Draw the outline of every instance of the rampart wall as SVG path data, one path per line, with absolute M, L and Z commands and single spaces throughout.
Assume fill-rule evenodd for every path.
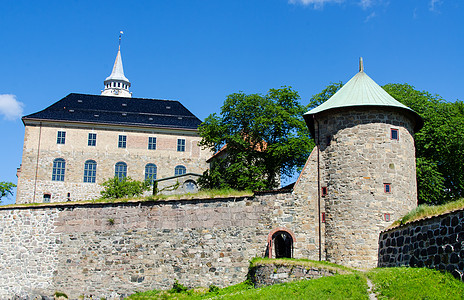
M 0 292 L 0 299 L 38 295 L 51 296 L 57 291 L 64 292 L 73 300 L 79 297 L 116 299 L 138 291 L 170 288 L 175 280 L 187 286 L 230 285 L 245 280 L 250 259 L 257 256 L 264 257 L 268 248 L 269 233 L 278 228 L 288 229 L 295 237 L 293 254 L 295 258 L 318 259 L 317 227 L 307 222 L 312 212 L 308 207 L 308 200 L 289 192 L 275 193 L 262 193 L 253 197 L 164 201 L 96 204 L 70 203 L 55 205 L 8 208 L 0 206 Z
M 464 281 L 464 229 L 462 225 L 464 221 L 464 210 L 457 211 L 416 221 L 411 223 L 382 232 L 379 239 L 379 252 L 378 267 L 384 267 L 407 266 L 416 267 L 426 267 L 450 272 L 455 277 Z

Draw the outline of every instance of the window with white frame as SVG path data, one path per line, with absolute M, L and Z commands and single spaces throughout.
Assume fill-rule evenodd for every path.
M 88 146 L 96 146 L 96 142 L 97 134 L 95 133 L 89 133 L 88 136 Z
M 64 131 L 58 131 L 57 134 L 57 144 L 65 144 L 65 142 L 66 132 Z
M 175 167 L 175 176 L 179 175 L 183 175 L 186 174 L 186 167 L 181 165 L 179 165 Z
M 119 135 L 118 142 L 118 148 L 126 148 L 127 136 L 125 135 Z
M 65 167 L 66 163 L 64 159 L 60 158 L 58 158 L 53 161 L 52 180 L 53 181 L 64 181 L 65 173 Z
M 85 162 L 84 169 L 84 175 L 83 182 L 86 183 L 95 183 L 96 179 L 96 173 L 97 163 L 93 160 L 88 160 Z
M 127 176 L 127 164 L 124 162 L 119 162 L 115 164 L 115 177 L 119 178 L 119 180 L 124 180 Z
M 149 137 L 148 140 L 148 149 L 151 150 L 155 150 L 156 148 L 156 137 Z
M 153 183 L 157 176 L 157 166 L 154 164 L 150 163 L 145 166 L 145 181 L 149 181 L 152 186 L 153 184 Z
M 180 152 L 185 152 L 185 139 L 178 139 L 177 142 L 177 151 Z

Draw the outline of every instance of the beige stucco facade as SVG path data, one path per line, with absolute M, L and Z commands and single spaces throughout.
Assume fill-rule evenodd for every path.
M 194 173 L 201 174 L 207 167 L 206 161 L 211 155 L 211 151 L 202 149 L 197 145 L 200 140 L 197 130 L 133 127 L 127 126 L 54 122 L 26 121 L 22 163 L 18 173 L 18 183 L 16 203 L 44 202 L 44 195 L 50 195 L 50 202 L 74 201 L 94 199 L 100 196 L 101 183 L 115 175 L 115 163 L 122 162 L 127 163 L 127 176 L 137 180 L 145 180 L 145 166 L 150 163 L 157 165 L 157 179 L 175 176 L 174 170 L 177 165 L 185 166 L 187 173 Z M 53 161 L 58 158 L 66 160 L 64 181 L 52 181 Z M 84 183 L 84 165 L 87 160 L 93 160 L 97 163 L 95 183 Z M 118 148 L 118 135 L 127 135 L 127 143 L 126 148 Z M 58 131 L 66 131 L 65 144 L 57 144 L 57 137 Z M 148 150 L 148 137 L 156 137 L 156 150 Z M 88 139 L 89 133 L 96 133 L 96 146 L 88 146 Z M 185 151 L 177 151 L 177 139 L 185 139 Z

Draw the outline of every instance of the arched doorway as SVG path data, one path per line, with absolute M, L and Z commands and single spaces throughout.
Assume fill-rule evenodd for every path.
M 268 237 L 268 257 L 270 258 L 274 257 L 275 258 L 293 258 L 293 252 L 294 242 L 295 238 L 292 232 L 287 229 L 283 228 L 279 228 L 272 231 L 271 232 Z

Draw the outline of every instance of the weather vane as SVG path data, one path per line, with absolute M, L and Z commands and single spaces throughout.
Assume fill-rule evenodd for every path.
M 119 48 L 121 44 L 121 38 L 123 34 L 123 32 L 121 29 L 119 36 Z

